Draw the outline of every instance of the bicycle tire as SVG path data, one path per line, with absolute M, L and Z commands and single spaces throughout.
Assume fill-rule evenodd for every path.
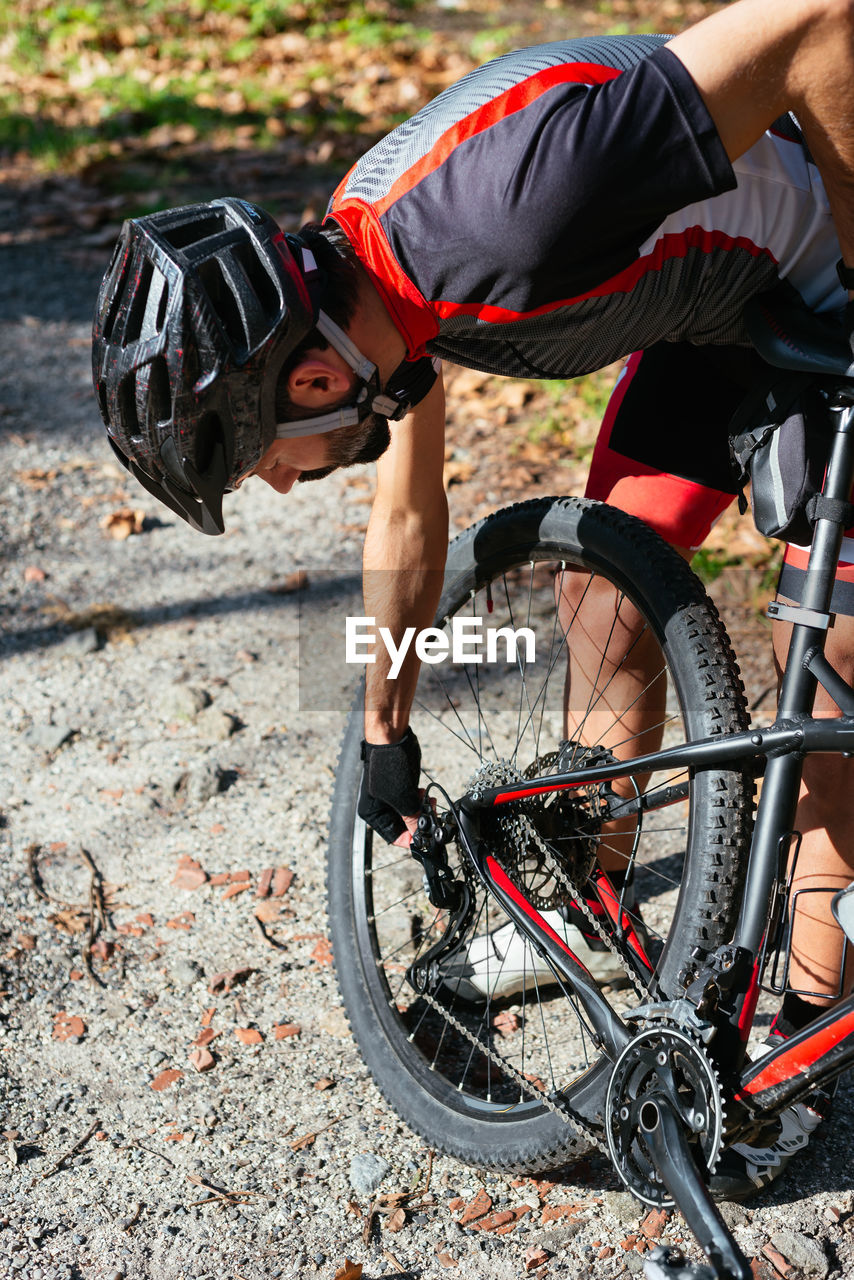
M 529 1173 L 551 1168 L 585 1149 L 587 1144 L 564 1121 L 531 1097 L 510 1106 L 508 1090 L 481 1079 L 493 1069 L 489 1056 L 459 1082 L 466 1045 L 450 1050 L 455 1031 L 449 1022 L 448 1047 L 437 1051 L 422 1029 L 430 1020 L 422 1010 L 415 1030 L 416 996 L 400 982 L 402 925 L 395 924 L 394 949 L 382 939 L 381 916 L 393 922 L 398 906 L 386 907 L 377 881 L 388 881 L 393 900 L 401 874 L 407 889 L 413 884 L 411 868 L 359 821 L 356 810 L 361 774 L 362 698 L 359 694 L 346 728 L 337 770 L 328 855 L 328 919 L 340 990 L 354 1036 L 381 1092 L 407 1124 L 434 1147 L 473 1165 Z M 515 589 L 529 567 L 532 583 L 545 567 L 557 583 L 556 563 L 610 585 L 637 608 L 660 647 L 676 692 L 680 733 L 699 738 L 742 730 L 749 725 L 743 689 L 727 634 L 701 584 L 682 559 L 643 523 L 607 506 L 580 499 L 548 498 L 521 503 L 486 518 L 457 537 L 450 546 L 437 626 L 447 621 L 496 581 Z M 654 879 L 647 900 L 676 898 L 656 972 L 661 991 L 673 997 L 684 987 L 700 954 L 730 937 L 739 901 L 750 838 L 753 782 L 746 769 L 698 771 L 691 781 L 685 849 L 665 856 L 683 859 L 661 894 Z M 416 710 L 412 718 L 422 739 L 425 772 L 444 778 L 448 765 L 444 753 L 431 744 L 432 718 L 424 735 Z M 662 858 L 635 869 L 639 880 L 655 876 Z M 484 1044 L 497 1037 L 486 1015 L 473 1013 L 485 1023 Z M 413 887 L 407 910 L 422 910 L 424 901 Z M 539 1016 L 554 1003 L 537 990 Z M 536 1035 L 526 1004 L 522 1029 L 531 1025 L 530 1044 Z M 649 842 L 658 848 L 665 838 L 652 829 Z M 551 1085 L 571 1093 L 571 1086 L 552 1078 Z M 487 702 L 486 684 L 477 686 L 481 702 Z

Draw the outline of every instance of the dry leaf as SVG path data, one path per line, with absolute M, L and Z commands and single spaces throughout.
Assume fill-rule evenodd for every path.
M 334 1086 L 335 1082 L 334 1079 L 327 1077 L 322 1077 L 314 1082 L 313 1088 L 318 1091 L 324 1091 Z
M 258 903 L 254 909 L 254 915 L 261 923 L 268 924 L 276 920 L 280 915 L 282 908 L 279 903 L 271 899 L 268 899 Z
M 203 1072 L 211 1069 L 215 1064 L 215 1059 L 208 1049 L 204 1047 L 199 1047 L 189 1054 L 188 1061 L 197 1072 Z
M 406 1223 L 406 1214 L 403 1208 L 399 1207 L 388 1218 L 386 1224 L 386 1229 L 392 1233 L 396 1233 L 403 1229 Z
M 294 878 L 294 873 L 290 868 L 280 867 L 275 870 L 272 881 L 272 897 L 280 897 L 287 893 Z
M 235 970 L 214 975 L 209 984 L 208 989 L 211 993 L 224 992 L 230 992 L 234 986 L 246 981 L 256 970 L 248 965 Z
M 276 1040 L 280 1040 L 301 1035 L 301 1025 L 290 1023 L 288 1024 L 279 1024 L 273 1026 L 274 1036 Z
M 520 1021 L 517 1015 L 507 1010 L 500 1013 L 493 1018 L 492 1023 L 498 1034 L 504 1037 L 508 1037 L 514 1034 L 519 1029 Z
M 329 940 L 325 938 L 321 938 L 317 943 L 311 953 L 311 957 L 318 966 L 332 965 L 333 960 L 331 944 Z
M 208 875 L 198 862 L 192 860 L 182 861 L 171 883 L 175 887 L 190 891 L 197 889 L 206 883 L 208 879 Z
M 458 1266 L 458 1262 L 456 1258 L 447 1251 L 437 1249 L 436 1256 L 441 1265 L 445 1268 L 453 1268 Z
M 142 533 L 145 513 L 141 510 L 137 510 L 129 508 L 121 508 L 101 518 L 100 525 L 110 537 L 116 540 L 125 540 L 133 535 Z
M 75 1037 L 82 1037 L 85 1033 L 86 1028 L 82 1019 L 78 1016 L 71 1015 L 62 1010 L 55 1016 L 52 1035 L 54 1039 L 65 1041 Z
M 61 909 L 48 916 L 48 920 L 58 928 L 73 935 L 89 931 L 89 914 L 82 908 L 70 907 Z
M 359 1263 L 354 1263 L 345 1258 L 344 1264 L 335 1271 L 334 1280 L 358 1280 L 362 1275 L 363 1265 Z
M 222 896 L 222 900 L 230 899 L 251 888 L 251 884 L 249 881 L 240 883 L 231 883 L 225 890 Z
M 235 1028 L 235 1035 L 242 1044 L 247 1045 L 256 1045 L 263 1042 L 263 1036 L 261 1032 L 254 1028 Z
M 173 1069 L 166 1069 L 158 1074 L 151 1082 L 150 1086 L 153 1091 L 162 1091 L 168 1088 L 183 1076 L 182 1070 L 171 1068 Z
M 193 912 L 186 911 L 181 913 L 176 917 L 165 922 L 166 927 L 177 930 L 190 930 L 195 922 L 195 916 Z
M 482 1187 L 467 1205 L 459 1220 L 461 1225 L 467 1225 L 482 1217 L 490 1211 L 493 1203 L 491 1198 Z

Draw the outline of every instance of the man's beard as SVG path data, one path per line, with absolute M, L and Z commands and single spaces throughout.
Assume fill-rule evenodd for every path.
M 322 479 L 337 469 L 376 461 L 386 450 L 390 443 L 390 431 L 387 418 L 376 414 L 371 414 L 355 427 L 343 429 L 330 436 L 329 444 L 330 464 L 322 468 L 302 472 L 298 479 L 299 484 Z

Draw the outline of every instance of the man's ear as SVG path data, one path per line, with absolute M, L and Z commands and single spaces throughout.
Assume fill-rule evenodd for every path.
M 287 381 L 288 395 L 293 404 L 309 409 L 322 408 L 336 403 L 347 394 L 353 384 L 353 374 L 337 354 L 330 352 L 312 352 L 290 370 Z

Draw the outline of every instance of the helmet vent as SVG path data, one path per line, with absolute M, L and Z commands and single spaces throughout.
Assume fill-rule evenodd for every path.
M 217 444 L 221 444 L 225 449 L 226 438 L 222 421 L 216 413 L 209 411 L 202 416 L 197 429 L 195 440 L 195 466 L 200 475 L 204 475 L 211 463 Z
M 151 416 L 159 424 L 168 423 L 172 417 L 172 403 L 169 374 L 167 363 L 164 357 L 157 357 L 151 362 L 148 383 L 148 399 Z
M 97 393 L 100 410 L 103 421 L 108 427 L 110 424 L 107 387 L 104 378 L 99 380 L 97 387 Z
M 277 319 L 282 307 L 282 300 L 272 278 L 260 259 L 253 245 L 244 242 L 235 246 L 233 251 L 249 282 L 265 315 L 272 320 Z
M 137 411 L 135 391 L 135 374 L 131 373 L 121 380 L 118 390 L 118 409 L 123 432 L 126 436 L 137 437 L 140 433 L 140 429 Z
M 183 249 L 196 244 L 227 229 L 228 225 L 224 211 L 211 211 L 209 215 L 203 218 L 192 216 L 185 221 L 172 225 L 160 225 L 159 234 L 175 249 Z
M 102 296 L 109 300 L 103 320 L 102 333 L 105 340 L 110 340 L 125 290 L 130 256 L 125 252 L 126 244 L 124 240 L 119 240 L 110 267 L 102 287 Z
M 211 258 L 198 265 L 198 274 L 216 315 L 236 353 L 245 353 L 248 348 L 247 337 L 238 303 L 217 259 Z
M 169 299 L 169 290 L 168 281 L 162 277 L 162 288 L 158 305 L 155 327 L 156 332 L 160 333 L 163 331 Z
M 139 274 L 132 287 L 132 296 L 123 335 L 123 345 L 126 346 L 138 340 L 142 332 L 144 318 L 146 313 L 154 269 L 153 265 L 150 260 L 145 259 L 139 269 Z

